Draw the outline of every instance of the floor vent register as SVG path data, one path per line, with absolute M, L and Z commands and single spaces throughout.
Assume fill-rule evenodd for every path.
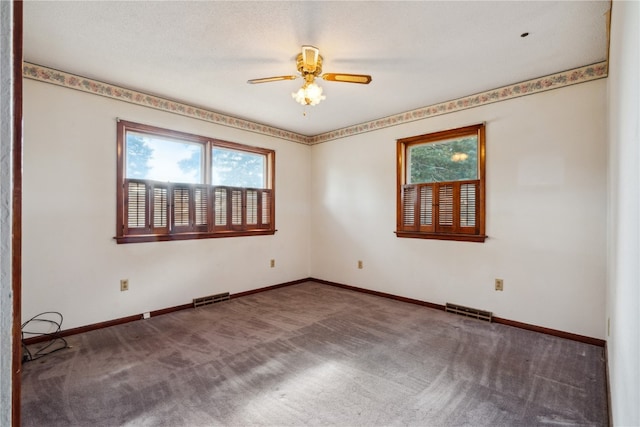
M 229 292 L 212 295 L 196 298 L 193 299 L 193 304 L 194 308 L 216 303 L 229 300 L 230 296 Z
M 466 307 L 459 305 L 450 303 L 446 303 L 445 307 L 445 311 L 448 312 L 490 322 L 492 321 L 492 312 L 487 311 L 473 308 Z

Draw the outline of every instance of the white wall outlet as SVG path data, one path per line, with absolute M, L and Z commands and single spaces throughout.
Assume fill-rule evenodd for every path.
M 121 279 L 120 282 L 120 290 L 123 291 L 128 291 L 129 289 L 129 283 L 128 279 Z
M 495 290 L 498 291 L 503 291 L 504 289 L 503 279 L 496 278 L 495 281 Z
M 150 312 L 144 312 L 143 315 L 143 319 L 149 319 L 151 317 Z

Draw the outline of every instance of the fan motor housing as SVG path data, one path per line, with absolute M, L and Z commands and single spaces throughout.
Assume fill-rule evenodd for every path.
M 310 75 L 317 76 L 321 74 L 322 70 L 322 65 L 323 59 L 321 55 L 318 55 L 317 58 L 315 69 L 312 70 L 305 68 L 305 64 L 303 59 L 303 55 L 301 52 L 297 57 L 297 69 L 303 77 Z

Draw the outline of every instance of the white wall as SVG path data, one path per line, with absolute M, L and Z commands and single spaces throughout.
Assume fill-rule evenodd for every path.
M 64 313 L 66 329 L 187 303 L 194 297 L 225 291 L 233 293 L 310 276 L 436 303 L 453 302 L 493 311 L 495 316 L 604 339 L 606 196 L 606 80 L 600 80 L 366 133 L 309 147 L 275 138 L 221 126 L 27 79 L 24 88 L 24 168 L 23 319 L 50 309 Z M 112 239 L 115 228 L 115 162 L 116 117 L 128 120 L 276 149 L 276 235 L 268 236 L 117 245 Z M 395 139 L 474 123 L 487 122 L 487 242 L 475 243 L 395 238 Z M 494 278 L 504 278 L 505 292 L 493 291 Z M 130 291 L 119 292 L 119 279 L 130 279 Z M 363 259 L 365 268 L 358 271 L 356 262 Z M 276 269 L 269 268 L 270 258 L 276 258 Z
M 616 426 L 640 426 L 640 201 L 640 86 L 637 79 L 640 74 L 640 7 L 638 2 L 626 2 L 614 1 L 612 8 L 612 29 L 608 85 L 609 93 L 609 174 L 610 178 L 609 193 L 609 236 L 608 271 L 607 315 L 610 320 L 610 334 L 607 339 L 607 344 L 613 419 Z
M 312 230 L 311 273 L 313 277 L 440 304 L 451 302 L 492 311 L 500 317 L 601 339 L 605 336 L 604 322 L 606 234 L 606 80 L 587 83 L 445 115 L 312 146 Z M 396 238 L 396 139 L 478 123 L 486 122 L 487 180 L 486 243 L 478 243 Z M 504 278 L 504 292 L 494 291 L 494 278 Z M 357 260 L 364 260 L 364 269 L 357 269 Z
M 497 316 L 607 340 L 614 425 L 640 425 L 640 291 L 640 171 L 639 6 L 637 2 L 613 2 L 610 78 L 324 143 L 312 148 L 28 80 L 24 84 L 23 319 L 49 309 L 64 313 L 66 329 L 185 303 L 195 296 L 224 291 L 237 292 L 310 276 L 438 303 L 455 302 L 494 311 Z M 115 117 L 275 149 L 277 153 L 277 235 L 260 237 L 119 245 L 112 240 L 115 224 Z M 395 139 L 474 123 L 487 122 L 487 241 L 483 244 L 395 238 L 395 223 Z M 10 418 L 10 366 L 4 356 L 0 376 L 0 421 Z M 2 349 L 10 341 L 10 298 L 10 281 L 2 279 Z M 609 116 L 609 219 L 605 216 L 607 171 L 604 116 Z M 493 292 L 493 278 L 505 279 L 505 292 Z M 119 292 L 119 279 L 130 278 L 131 291 Z M 2 74 L 3 114 L 9 89 Z M 2 2 L 2 22 L 7 23 L 9 3 Z M 11 128 L 2 114 L 2 135 Z M 608 266 L 605 314 L 605 254 Z M 611 318 L 610 334 L 606 335 L 605 318 Z M 267 266 L 271 257 L 278 261 L 275 270 Z M 3 162 L 2 183 L 9 183 Z M 364 270 L 355 268 L 358 259 L 364 260 Z M 609 232 L 608 249 L 605 253 L 605 231 Z M 605 87 L 608 91 L 608 115 L 606 110 Z
M 612 320 L 609 348 L 614 419 L 617 425 L 639 424 L 638 417 L 638 253 L 638 214 L 622 208 L 638 205 L 639 186 L 637 57 L 631 66 L 621 59 L 629 48 L 619 41 L 634 31 L 637 51 L 637 25 L 622 24 L 622 16 L 638 16 L 638 4 L 624 4 L 630 15 L 616 1 L 614 13 L 611 78 L 600 80 L 358 135 L 310 147 L 29 80 L 24 85 L 23 319 L 51 309 L 64 313 L 66 329 L 187 303 L 194 297 L 224 291 L 239 292 L 310 276 L 436 303 L 454 302 L 493 311 L 496 316 L 597 338 L 606 338 L 605 281 L 609 279 L 608 314 Z M 279 231 L 273 236 L 117 245 L 112 238 L 115 230 L 115 163 L 116 117 L 276 150 L 276 224 Z M 395 139 L 477 123 L 487 123 L 487 242 L 474 243 L 395 238 L 396 205 Z M 610 251 L 606 252 L 607 197 L 606 88 L 610 91 L 611 182 L 610 217 Z M 494 278 L 505 279 L 505 292 L 493 291 Z M 119 292 L 119 279 L 130 279 L 130 291 Z M 626 92 L 629 85 L 635 87 L 635 98 Z M 270 258 L 276 258 L 276 269 L 269 268 Z M 605 259 L 609 259 L 610 275 L 606 276 Z M 364 270 L 357 269 L 357 260 L 364 260 Z
M 25 80 L 24 89 L 23 299 L 23 320 L 45 311 L 60 311 L 64 316 L 63 328 L 67 329 L 188 303 L 192 298 L 227 291 L 234 293 L 309 277 L 309 166 L 310 147 L 270 137 L 217 125 L 31 80 Z M 118 244 L 114 241 L 116 213 L 116 117 L 128 120 L 276 150 L 276 235 L 152 243 Z M 121 293 L 118 281 L 129 278 L 130 290 Z M 270 268 L 269 259 L 276 259 L 276 268 Z

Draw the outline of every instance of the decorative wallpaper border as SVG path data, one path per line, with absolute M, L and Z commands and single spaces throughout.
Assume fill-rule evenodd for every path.
M 23 77 L 30 79 L 65 87 L 155 109 L 185 116 L 225 126 L 275 137 L 303 144 L 308 144 L 308 137 L 292 132 L 234 117 L 160 97 L 79 76 L 47 67 L 25 62 L 23 66 Z
M 343 128 L 308 138 L 308 144 L 312 145 L 358 134 L 450 113 L 515 98 L 534 94 L 607 77 L 608 73 L 608 61 L 598 63 L 506 86 L 484 92 L 405 112 L 372 121 Z
M 139 105 L 243 130 L 275 137 L 298 143 L 312 145 L 385 128 L 506 100 L 608 77 L 608 62 L 604 61 L 598 63 L 502 87 L 484 92 L 405 112 L 375 120 L 343 128 L 315 136 L 307 136 L 265 125 L 237 118 L 201 108 L 132 90 L 27 62 L 23 63 L 23 77 Z

